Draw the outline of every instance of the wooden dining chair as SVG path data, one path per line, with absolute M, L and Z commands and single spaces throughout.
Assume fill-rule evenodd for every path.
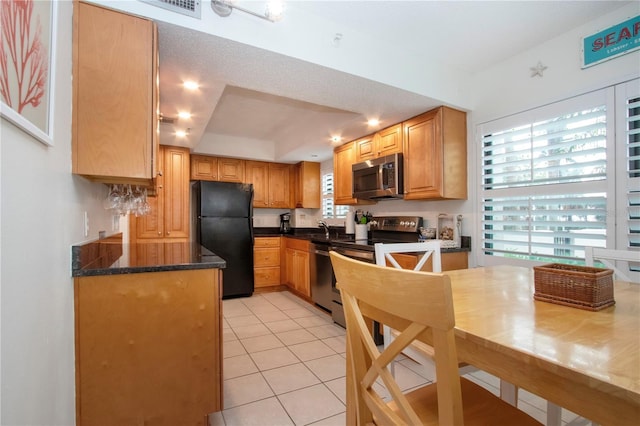
M 459 376 L 454 330 L 455 320 L 450 279 L 447 275 L 404 270 L 365 263 L 331 252 L 331 259 L 344 307 L 347 333 L 347 408 L 355 410 L 357 425 L 376 424 L 380 425 L 423 424 L 460 425 L 464 424 L 503 425 L 540 425 L 533 418 L 497 397 L 479 385 Z M 437 381 L 404 394 L 388 369 L 389 363 L 417 338 L 426 339 L 433 346 Z M 400 331 L 396 339 L 381 353 L 375 343 L 367 325 L 370 319 Z M 387 403 L 373 385 L 380 380 L 392 399 Z
M 629 262 L 633 262 L 640 263 L 640 251 L 606 249 L 586 246 L 585 249 L 585 262 L 587 266 L 594 266 L 595 261 L 598 260 L 608 268 L 612 269 L 617 279 L 625 281 L 638 283 L 638 279 L 632 279 L 630 270 L 629 269 Z

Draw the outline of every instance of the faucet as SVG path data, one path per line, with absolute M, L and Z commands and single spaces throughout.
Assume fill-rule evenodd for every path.
M 319 226 L 325 229 L 325 238 L 329 240 L 330 234 L 329 228 L 326 222 L 322 220 L 319 220 L 318 223 Z

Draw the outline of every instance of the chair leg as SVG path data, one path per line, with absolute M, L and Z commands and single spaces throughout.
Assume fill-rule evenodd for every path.
M 562 408 L 559 406 L 551 402 L 547 402 L 547 417 L 546 426 L 561 426 L 561 416 Z
M 517 406 L 518 396 L 518 389 L 515 385 L 504 380 L 500 379 L 500 398 L 511 405 L 515 407 Z

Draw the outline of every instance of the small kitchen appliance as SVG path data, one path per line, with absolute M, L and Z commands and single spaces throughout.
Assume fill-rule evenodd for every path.
M 292 231 L 290 223 L 291 216 L 290 213 L 285 213 L 280 215 L 280 233 L 283 234 L 290 234 Z

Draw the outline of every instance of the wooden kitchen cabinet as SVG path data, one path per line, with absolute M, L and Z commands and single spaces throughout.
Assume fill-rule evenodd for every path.
M 441 265 L 442 271 L 447 271 L 459 269 L 468 269 L 468 252 L 464 251 L 459 252 L 441 252 Z M 391 255 L 403 269 L 408 269 L 412 270 L 417 264 L 422 255 L 417 255 L 396 253 Z M 423 266 L 422 271 L 431 272 L 433 271 L 432 258 L 430 257 Z M 389 262 L 387 262 L 387 266 L 391 266 Z
M 403 122 L 404 139 L 403 144 L 404 166 L 404 200 L 439 199 L 467 199 L 467 148 L 466 113 L 447 107 L 440 107 Z
M 316 162 L 310 162 L 304 161 L 294 165 L 294 180 L 295 188 L 294 195 L 295 199 L 294 204 L 294 208 L 321 208 L 320 183 L 320 164 Z
M 307 298 L 311 298 L 310 285 L 310 268 L 309 241 L 291 238 L 285 238 L 286 243 L 285 254 L 285 281 L 288 286 L 300 295 Z
M 253 183 L 254 191 L 253 207 L 258 208 L 291 208 L 292 204 L 290 188 L 291 165 L 287 164 L 274 163 L 246 160 L 246 183 Z
M 152 21 L 84 2 L 75 2 L 73 18 L 73 101 L 72 124 L 72 172 L 92 180 L 107 183 L 124 183 L 152 186 L 157 171 L 158 137 L 158 68 L 157 27 Z
M 160 173 L 157 180 L 157 196 L 147 198 L 151 206 L 151 214 L 138 217 L 130 215 L 130 236 L 131 242 L 142 240 L 157 240 L 170 239 L 176 241 L 188 240 L 190 236 L 189 225 L 190 221 L 189 210 L 190 189 L 189 184 L 189 148 L 161 146 L 160 155 Z
M 279 237 L 256 237 L 254 244 L 254 286 L 257 288 L 275 286 L 280 285 L 281 281 L 281 238 Z
M 355 143 L 356 155 L 355 162 L 360 162 L 402 152 L 403 148 L 402 129 L 402 124 L 400 123 L 379 131 L 372 135 L 359 139 Z
M 218 161 L 218 181 L 231 182 L 241 183 L 245 182 L 245 161 L 240 159 L 233 158 L 219 157 L 217 163 Z
M 218 158 L 213 156 L 199 155 L 195 154 L 191 156 L 190 179 L 193 180 L 218 181 Z
M 369 200 L 361 200 L 353 197 L 353 183 L 352 166 L 355 162 L 356 154 L 356 141 L 352 141 L 334 149 L 334 155 L 333 159 L 334 165 L 333 171 L 334 189 L 334 205 L 374 204 L 374 202 Z
M 154 424 L 159 425 L 207 425 L 207 415 L 223 409 L 222 378 L 222 278 L 220 269 L 185 270 L 76 277 L 74 282 L 75 322 L 76 402 L 76 424 L 81 426 Z

